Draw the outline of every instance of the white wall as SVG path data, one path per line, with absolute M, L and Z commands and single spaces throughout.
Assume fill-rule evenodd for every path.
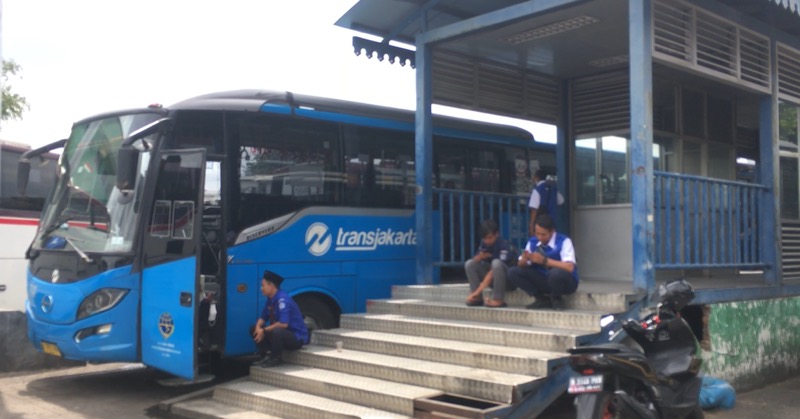
M 575 245 L 579 270 L 579 275 L 582 281 L 595 279 L 628 281 L 632 283 L 632 228 L 631 224 L 632 210 L 631 205 L 616 205 L 612 206 L 582 207 L 573 211 L 572 220 L 572 238 Z

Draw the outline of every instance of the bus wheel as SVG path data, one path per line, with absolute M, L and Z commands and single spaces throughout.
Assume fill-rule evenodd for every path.
M 298 297 L 297 303 L 303 315 L 307 327 L 309 331 L 334 328 L 337 326 L 336 317 L 328 305 L 320 299 L 313 297 Z

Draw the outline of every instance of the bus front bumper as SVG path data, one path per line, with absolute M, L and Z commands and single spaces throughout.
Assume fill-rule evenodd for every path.
M 26 301 L 26 310 L 29 340 L 37 350 L 55 356 L 71 360 L 94 362 L 138 362 L 137 348 L 138 334 L 138 293 L 131 291 L 117 305 L 108 310 L 71 323 L 62 324 L 44 321 L 37 318 L 31 306 L 30 300 Z

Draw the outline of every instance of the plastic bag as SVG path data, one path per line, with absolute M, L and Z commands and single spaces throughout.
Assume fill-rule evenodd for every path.
M 735 406 L 736 398 L 735 389 L 725 381 L 721 379 L 707 376 L 702 376 L 702 385 L 699 397 L 699 404 L 702 409 L 712 409 L 716 408 L 727 409 L 731 409 Z

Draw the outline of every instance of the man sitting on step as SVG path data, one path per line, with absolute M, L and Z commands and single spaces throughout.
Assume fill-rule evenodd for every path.
M 535 235 L 529 240 L 524 253 L 520 256 L 517 266 L 510 269 L 508 281 L 510 286 L 521 288 L 528 294 L 535 297 L 536 301 L 528 305 L 528 309 L 551 308 L 558 310 L 565 308 L 561 296 L 574 293 L 579 285 L 578 272 L 573 244 L 570 238 L 565 235 L 555 231 L 555 222 L 549 214 L 541 214 L 536 217 L 534 228 Z
M 264 355 L 263 359 L 257 361 L 252 365 L 267 368 L 282 364 L 282 350 L 296 350 L 308 343 L 309 334 L 299 307 L 285 291 L 280 290 L 280 286 L 284 279 L 279 275 L 266 270 L 261 281 L 261 293 L 268 298 L 256 325 L 251 327 L 250 332 L 257 345 L 259 352 Z
M 509 265 L 515 263 L 517 256 L 515 248 L 507 241 L 501 237 L 497 223 L 492 220 L 486 220 L 481 223 L 478 231 L 481 238 L 481 242 L 474 256 L 465 263 L 465 270 L 469 283 L 471 292 L 466 301 L 467 306 L 505 307 L 504 297 L 506 286 L 506 278 Z M 482 293 L 485 288 L 490 286 L 493 290 L 492 297 L 484 301 Z

